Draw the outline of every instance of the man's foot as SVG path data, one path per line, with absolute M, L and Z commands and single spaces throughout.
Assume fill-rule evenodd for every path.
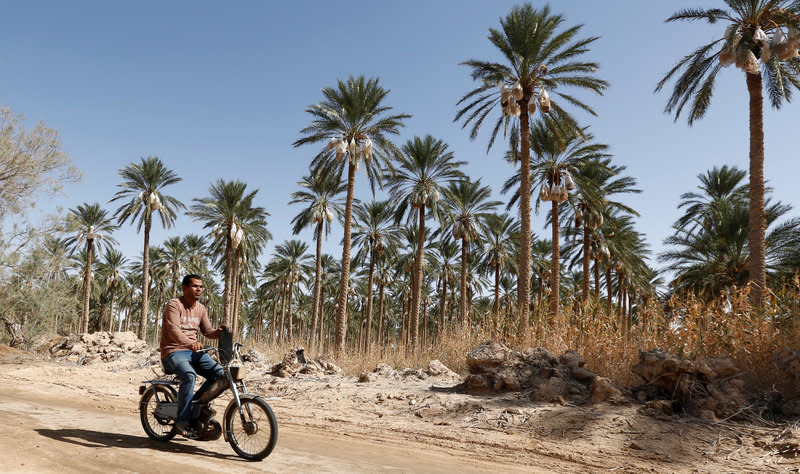
M 188 425 L 176 425 L 176 429 L 180 435 L 190 440 L 194 440 L 198 438 L 198 433 Z

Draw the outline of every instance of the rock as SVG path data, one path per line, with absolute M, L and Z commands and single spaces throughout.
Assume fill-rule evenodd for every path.
M 589 370 L 584 367 L 577 367 L 572 369 L 571 373 L 574 378 L 582 382 L 590 383 L 598 377 L 595 373 Z
M 579 368 L 585 366 L 585 360 L 576 352 L 572 350 L 568 350 L 563 354 L 559 358 L 559 363 L 573 369 Z
M 467 353 L 467 365 L 470 373 L 480 373 L 488 368 L 498 367 L 503 365 L 513 357 L 513 351 L 498 342 L 492 341 L 487 341 Z
M 438 360 L 433 360 L 429 363 L 429 367 L 426 371 L 427 375 L 437 377 L 460 378 L 460 376 L 456 373 L 447 367 L 441 362 Z
M 612 384 L 610 380 L 604 377 L 595 377 L 591 384 L 589 391 L 591 400 L 596 403 L 601 402 L 607 402 L 621 398 L 622 394 L 618 388 Z

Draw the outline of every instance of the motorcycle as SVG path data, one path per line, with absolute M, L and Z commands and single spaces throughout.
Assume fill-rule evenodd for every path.
M 246 374 L 245 367 L 241 365 L 240 349 L 244 346 L 238 343 L 232 344 L 230 333 L 220 335 L 219 349 L 210 347 L 203 350 L 215 354 L 224 370 L 224 376 L 219 378 L 200 399 L 192 402 L 192 413 L 191 426 L 198 435 L 196 439 L 200 441 L 216 440 L 223 436 L 239 456 L 249 460 L 261 460 L 269 455 L 276 445 L 278 433 L 277 421 L 271 407 L 258 395 L 247 392 L 244 380 Z M 139 404 L 141 424 L 149 438 L 158 441 L 170 441 L 178 432 L 175 424 L 178 408 L 176 387 L 181 383 L 174 377 L 145 380 L 139 388 L 140 400 Z M 222 425 L 214 417 L 216 412 L 210 403 L 227 390 L 232 391 L 232 399 L 225 408 Z

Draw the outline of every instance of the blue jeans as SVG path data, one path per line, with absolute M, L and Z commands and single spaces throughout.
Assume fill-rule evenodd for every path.
M 188 425 L 191 418 L 191 401 L 197 399 L 213 384 L 216 379 L 224 374 L 223 368 L 206 353 L 199 353 L 188 350 L 180 350 L 169 354 L 162 360 L 162 364 L 167 372 L 175 373 L 180 381 L 178 396 L 178 410 L 177 425 Z M 206 379 L 197 392 L 192 396 L 197 374 Z

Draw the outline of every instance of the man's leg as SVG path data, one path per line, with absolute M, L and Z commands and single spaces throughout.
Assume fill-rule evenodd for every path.
M 206 353 L 192 353 L 192 365 L 195 369 L 197 374 L 201 375 L 206 379 L 204 382 L 194 395 L 192 400 L 198 400 L 211 386 L 218 378 L 223 376 L 224 374 L 223 368 Z
M 162 361 L 165 368 L 169 371 L 175 373 L 181 382 L 178 393 L 178 414 L 176 422 L 176 426 L 181 427 L 185 427 L 189 425 L 191 416 L 191 406 L 192 394 L 195 384 L 197 374 L 192 366 L 191 360 L 193 355 L 192 351 L 186 350 L 181 350 L 168 354 Z

